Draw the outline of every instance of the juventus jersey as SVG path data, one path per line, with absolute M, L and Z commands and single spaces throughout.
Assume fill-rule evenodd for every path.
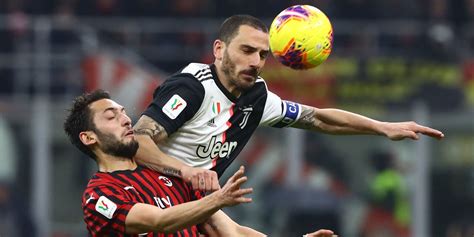
M 301 108 L 299 104 L 288 101 L 283 101 L 275 94 L 269 91 L 263 79 L 258 77 L 254 86 L 249 90 L 242 93 L 238 98 L 233 95 L 222 85 L 217 76 L 214 65 L 191 63 L 179 72 L 173 75 L 155 90 L 152 102 L 143 114 L 150 117 L 163 126 L 168 135 L 168 139 L 157 145 L 164 153 L 181 160 L 191 166 L 215 170 L 220 176 L 241 151 L 258 126 L 263 125 L 278 127 L 284 127 L 293 124 L 300 116 Z
M 192 226 L 173 234 L 147 233 L 143 233 L 139 235 L 129 235 L 125 234 L 125 223 L 126 217 L 133 205 L 137 203 L 144 203 L 157 206 L 163 209 L 176 205 L 201 198 L 201 192 L 193 191 L 190 186 L 178 178 L 165 176 L 153 170 L 140 166 L 133 170 L 129 170 L 117 171 L 109 173 L 98 172 L 91 178 L 83 195 L 82 202 L 84 217 L 88 230 L 91 236 L 138 236 L 161 237 L 178 236 L 199 237 L 197 226 Z

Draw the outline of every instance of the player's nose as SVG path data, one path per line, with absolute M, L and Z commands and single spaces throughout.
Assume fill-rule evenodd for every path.
M 261 62 L 261 59 L 260 54 L 256 53 L 255 53 L 251 55 L 249 61 L 249 65 L 252 67 L 258 67 Z
M 131 121 L 130 117 L 129 117 L 125 114 L 123 114 L 122 119 L 122 125 L 125 126 L 131 126 Z

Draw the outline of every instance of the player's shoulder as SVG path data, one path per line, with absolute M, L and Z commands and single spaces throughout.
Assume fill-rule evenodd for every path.
M 266 88 L 266 83 L 264 79 L 260 76 L 258 76 L 255 83 L 257 84 L 261 84 L 265 86 Z
M 212 78 L 212 73 L 209 65 L 200 63 L 190 63 L 182 69 L 175 73 L 170 76 L 165 82 L 165 84 L 170 85 L 182 84 L 182 86 L 196 86 L 200 87 L 202 80 Z
M 196 77 L 200 76 L 200 74 L 202 74 L 207 73 L 205 72 L 211 73 L 211 70 L 210 65 L 201 63 L 190 63 L 182 69 L 181 70 L 180 72 L 183 73 L 187 73 L 192 75 Z
M 255 84 L 254 88 L 257 90 L 259 90 L 268 91 L 268 87 L 265 81 L 262 77 L 258 76 L 255 82 Z
M 198 82 L 202 82 L 202 81 L 207 79 L 211 79 L 213 76 L 210 65 L 206 64 L 198 63 L 190 63 L 176 73 L 171 76 L 171 80 L 175 80 L 178 78 L 181 80 L 185 80 L 190 78 L 194 79 L 194 81 Z
M 89 181 L 86 187 L 86 192 L 87 190 L 102 189 L 120 189 L 122 188 L 119 182 L 110 175 L 105 173 L 98 173 L 93 176 Z

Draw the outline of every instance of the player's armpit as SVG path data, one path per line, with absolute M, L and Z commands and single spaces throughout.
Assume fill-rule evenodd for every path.
M 152 138 L 152 140 L 156 143 L 168 137 L 168 135 L 164 127 L 151 118 L 145 115 L 142 115 L 135 125 L 134 127 L 134 131 L 136 135 L 147 135 Z

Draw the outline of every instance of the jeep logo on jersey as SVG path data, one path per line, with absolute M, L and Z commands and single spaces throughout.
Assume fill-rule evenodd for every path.
M 201 158 L 214 158 L 218 157 L 221 158 L 228 157 L 232 151 L 236 148 L 238 143 L 236 141 L 230 142 L 227 141 L 223 143 L 220 141 L 216 141 L 216 136 L 213 136 L 208 144 L 204 146 L 203 145 L 199 145 L 196 151 L 197 156 Z

